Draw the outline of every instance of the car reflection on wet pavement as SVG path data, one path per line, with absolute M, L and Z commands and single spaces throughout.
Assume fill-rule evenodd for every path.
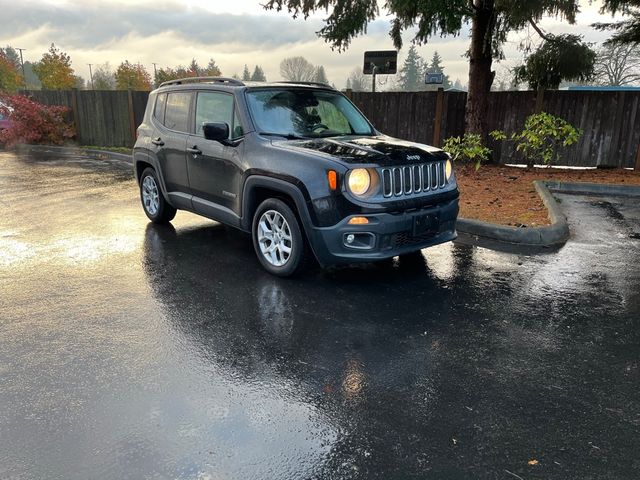
M 630 199 L 558 195 L 572 227 L 572 241 L 556 252 L 507 253 L 460 243 L 441 245 L 409 258 L 377 264 L 313 272 L 299 279 L 277 279 L 259 268 L 248 236 L 181 211 L 171 227 L 149 224 L 140 207 L 129 165 L 117 162 L 47 156 L 31 157 L 0 153 L 0 478 L 40 479 L 131 478 L 293 479 L 298 478 L 463 478 L 640 478 L 640 393 L 638 389 L 640 342 L 640 206 Z

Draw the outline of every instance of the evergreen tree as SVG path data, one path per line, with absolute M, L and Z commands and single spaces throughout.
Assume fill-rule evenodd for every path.
M 442 59 L 436 50 L 431 60 L 431 62 L 428 66 L 426 72 L 431 73 L 443 73 L 443 82 L 442 87 L 445 89 L 451 88 L 452 84 L 448 76 L 444 74 L 444 68 L 442 65 Z
M 242 80 L 245 81 L 250 81 L 251 79 L 251 75 L 247 65 L 245 63 L 242 76 Z
M 74 75 L 75 83 L 74 88 L 75 88 L 79 90 L 84 90 L 86 87 L 86 82 L 84 78 L 78 75 Z
M 201 75 L 201 69 L 194 57 L 192 60 L 187 70 L 187 73 L 189 77 L 197 77 Z
M 252 81 L 261 82 L 265 82 L 267 81 L 266 76 L 261 66 L 257 65 L 256 65 L 250 79 Z
M 19 55 L 17 51 L 11 46 L 7 45 L 6 48 L 0 48 L 0 55 L 1 55 L 14 65 L 15 69 L 21 69 L 21 64 Z
M 42 85 L 38 77 L 34 71 L 34 64 L 28 61 L 24 61 L 24 73 L 27 86 L 27 89 L 41 89 Z
M 329 84 L 329 80 L 327 78 L 324 67 L 321 65 L 317 67 L 316 68 L 316 72 L 314 81 L 316 82 L 323 83 L 328 85 Z
M 583 82 L 590 80 L 593 75 L 596 58 L 596 52 L 577 35 L 565 34 L 567 35 L 549 35 L 543 44 L 534 52 L 527 57 L 524 64 L 514 69 L 516 82 L 526 82 L 532 90 L 540 88 L 547 89 L 558 89 L 563 80 Z
M 174 80 L 181 78 L 185 78 L 179 74 L 179 72 L 169 67 L 164 68 L 160 68 L 155 72 L 154 79 L 154 83 L 156 87 L 167 81 Z
M 399 88 L 404 91 L 416 91 L 424 89 L 424 61 L 417 52 L 415 45 L 412 45 L 409 50 L 408 54 L 400 71 L 400 76 L 398 84 Z
M 220 76 L 223 74 L 222 73 L 219 67 L 217 66 L 215 61 L 211 58 L 208 63 L 206 68 L 202 71 L 202 75 L 209 76 Z
M 331 12 L 325 15 L 324 25 L 317 33 L 338 50 L 346 49 L 354 38 L 365 33 L 369 24 L 382 16 L 390 16 L 390 35 L 396 48 L 402 48 L 404 34 L 410 29 L 415 43 L 425 43 L 433 36 L 459 35 L 470 26 L 469 65 L 469 78 L 466 111 L 466 132 L 488 135 L 489 92 L 493 79 L 493 61 L 504 56 L 502 47 L 512 32 L 518 32 L 530 27 L 543 38 L 544 33 L 536 23 L 548 16 L 562 19 L 571 24 L 575 23 L 580 7 L 580 0 L 548 0 L 521 2 L 517 1 L 479 0 L 432 1 L 396 0 L 385 2 L 386 8 L 380 8 L 377 1 L 369 0 L 348 1 L 342 0 L 267 0 L 264 8 L 285 11 L 295 18 L 306 18 L 318 11 Z M 613 12 L 638 12 L 638 8 L 632 11 L 632 5 L 637 5 L 640 0 L 604 0 L 604 9 Z M 633 21 L 624 26 L 625 40 L 635 39 L 633 26 L 637 24 Z

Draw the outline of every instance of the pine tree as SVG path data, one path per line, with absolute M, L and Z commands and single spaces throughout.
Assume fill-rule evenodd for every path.
M 221 76 L 222 74 L 221 70 L 220 69 L 216 64 L 216 63 L 213 58 L 211 58 L 208 63 L 206 68 L 202 73 L 203 75 L 208 76 Z
M 327 78 L 324 67 L 321 65 L 317 67 L 316 68 L 316 72 L 314 81 L 320 83 L 329 84 L 329 80 Z
M 251 75 L 247 65 L 245 63 L 242 76 L 242 80 L 245 81 L 250 81 L 251 79 Z
M 407 56 L 401 69 L 400 70 L 400 78 L 398 84 L 401 90 L 408 91 L 415 91 L 423 89 L 424 83 L 424 77 L 423 73 L 424 69 L 424 61 L 418 53 L 415 45 L 412 45 L 409 50 Z
M 263 70 L 261 66 L 257 65 L 256 65 L 250 79 L 251 81 L 262 82 L 266 82 L 267 80 Z
M 445 89 L 451 88 L 452 84 L 448 76 L 444 74 L 444 68 L 442 65 L 442 59 L 436 50 L 432 57 L 431 62 L 428 66 L 426 72 L 431 73 L 443 73 L 443 82 L 442 87 Z

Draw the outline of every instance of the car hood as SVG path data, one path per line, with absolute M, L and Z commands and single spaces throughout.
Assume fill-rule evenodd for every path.
M 402 140 L 382 135 L 378 136 L 355 137 L 349 136 L 272 142 L 282 148 L 300 151 L 315 152 L 324 154 L 348 164 L 377 164 L 381 166 L 387 166 L 422 163 L 431 161 L 447 159 L 448 155 L 440 149 L 426 145 Z

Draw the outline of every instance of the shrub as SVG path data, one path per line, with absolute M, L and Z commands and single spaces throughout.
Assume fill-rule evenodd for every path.
M 581 130 L 577 129 L 563 119 L 544 112 L 529 116 L 526 120 L 523 131 L 511 134 L 511 140 L 515 141 L 517 151 L 522 153 L 527 161 L 527 167 L 531 168 L 536 163 L 542 163 L 549 166 L 560 159 L 560 147 L 576 144 L 582 134 Z
M 65 121 L 64 116 L 69 110 L 67 107 L 42 105 L 22 95 L 5 95 L 0 97 L 0 111 L 11 120 L 10 128 L 0 131 L 0 142 L 9 147 L 19 143 L 54 144 L 59 145 L 75 136 L 74 127 Z
M 479 169 L 482 162 L 486 162 L 490 160 L 491 150 L 483 144 L 481 135 L 477 134 L 466 133 L 461 137 L 451 137 L 446 140 L 443 147 L 445 151 L 449 153 L 454 161 L 470 162 L 475 163 L 476 169 Z M 492 136 L 498 132 L 491 132 Z

